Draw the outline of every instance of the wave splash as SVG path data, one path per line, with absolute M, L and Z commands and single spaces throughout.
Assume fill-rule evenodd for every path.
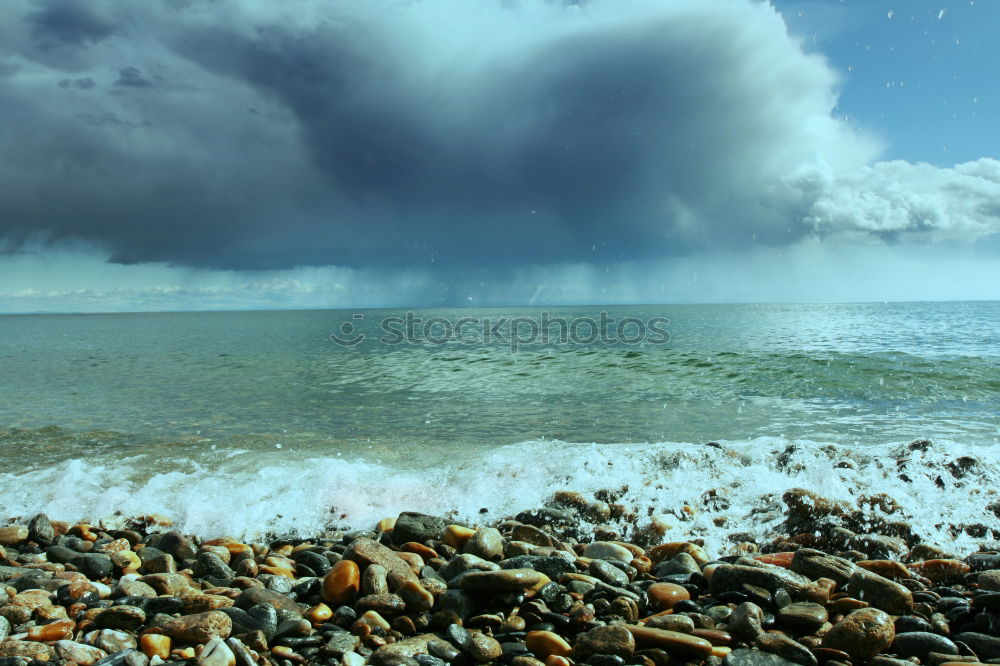
M 613 527 L 625 535 L 655 525 L 662 540 L 703 539 L 709 551 L 721 552 L 741 535 L 767 539 L 782 528 L 786 509 L 780 498 L 790 488 L 804 488 L 853 506 L 865 506 L 882 520 L 907 523 L 924 542 L 954 551 L 973 551 L 985 540 L 1000 538 L 997 497 L 1000 486 L 1000 447 L 966 447 L 951 441 L 893 443 L 861 449 L 820 442 L 762 438 L 718 443 L 578 444 L 556 441 L 530 441 L 499 447 L 487 453 L 456 454 L 447 465 L 416 469 L 356 458 L 316 456 L 291 450 L 265 452 L 235 449 L 178 460 L 171 470 L 150 474 L 149 454 L 65 461 L 23 473 L 1 472 L 0 516 L 29 516 L 44 510 L 52 519 L 97 521 L 116 515 L 133 516 L 155 514 L 170 517 L 177 529 L 205 536 L 228 535 L 252 540 L 270 534 L 310 536 L 334 526 L 370 529 L 379 519 L 407 511 L 420 511 L 480 525 L 542 506 L 559 490 L 573 490 L 587 498 L 602 497 L 620 505 L 621 519 Z M 881 492 L 893 499 L 888 503 L 870 499 Z

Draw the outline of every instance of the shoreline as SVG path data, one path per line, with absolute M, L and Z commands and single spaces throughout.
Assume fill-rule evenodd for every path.
M 1000 660 L 1000 553 L 986 542 L 978 552 L 952 553 L 920 542 L 911 527 L 875 517 L 893 500 L 886 495 L 872 495 L 868 513 L 800 488 L 784 493 L 785 519 L 773 539 L 733 541 L 725 553 L 708 553 L 697 539 L 669 541 L 654 529 L 638 530 L 625 539 L 610 527 L 586 528 L 581 518 L 629 520 L 612 495 L 592 500 L 563 491 L 541 508 L 473 527 L 438 516 L 405 512 L 365 529 L 248 544 L 230 537 L 201 538 L 174 531 L 158 516 L 119 520 L 116 526 L 59 523 L 40 515 L 0 528 L 0 664 L 26 666 L 32 661 L 108 666 L 156 666 L 165 661 L 214 666 L 292 666 L 296 664 L 438 666 L 497 662 L 510 666 L 665 666 L 669 663 L 751 666 L 874 664 L 893 666 Z

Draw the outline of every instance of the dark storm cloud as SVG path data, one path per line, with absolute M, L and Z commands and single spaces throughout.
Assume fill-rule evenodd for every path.
M 62 45 L 81 46 L 88 44 L 95 44 L 108 38 L 114 33 L 114 27 L 112 23 L 93 11 L 88 3 L 75 0 L 44 0 L 35 4 L 38 8 L 30 11 L 24 16 L 24 20 L 30 27 L 32 37 L 43 48 L 54 48 Z
M 0 82 L 0 148 L 17 159 L 0 168 L 0 232 L 13 241 L 30 237 L 96 243 L 120 263 L 162 261 L 184 265 L 232 268 L 277 268 L 297 265 L 442 264 L 487 267 L 540 262 L 633 260 L 760 243 L 783 246 L 815 233 L 884 234 L 843 206 L 842 188 L 869 189 L 859 202 L 880 201 L 872 182 L 890 183 L 891 168 L 880 181 L 852 175 L 876 154 L 873 146 L 831 116 L 836 78 L 820 58 L 803 53 L 771 6 L 747 0 L 585 2 L 430 0 L 414 2 L 148 2 L 121 13 L 111 0 L 83 4 L 18 0 L 0 7 L 0 19 L 27 26 L 30 34 L 1 43 L 0 67 L 22 67 Z M 970 203 L 970 224 L 956 230 L 945 223 L 955 191 L 941 189 L 941 218 L 928 219 L 920 202 L 890 230 L 897 235 L 950 233 L 982 236 L 996 221 Z M 947 186 L 988 198 L 993 170 L 988 163 L 949 178 Z M 39 33 L 78 51 L 71 60 L 39 57 Z

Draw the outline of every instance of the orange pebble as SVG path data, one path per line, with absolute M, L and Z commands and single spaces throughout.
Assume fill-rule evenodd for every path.
M 360 588 L 360 569 L 356 563 L 349 560 L 341 560 L 335 564 L 323 579 L 321 595 L 325 602 L 339 605 L 351 601 L 357 594 Z

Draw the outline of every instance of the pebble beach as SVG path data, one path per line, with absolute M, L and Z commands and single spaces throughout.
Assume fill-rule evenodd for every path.
M 272 536 L 253 541 L 218 535 L 184 535 L 162 516 L 116 517 L 93 524 L 52 521 L 44 514 L 9 519 L 0 534 L 0 666 L 51 664 L 154 666 L 167 662 L 208 666 L 379 665 L 504 664 L 508 666 L 663 666 L 688 663 L 716 666 L 812 666 L 1000 663 L 1000 554 L 986 533 L 978 551 L 956 553 L 920 541 L 909 524 L 878 518 L 894 500 L 886 494 L 865 497 L 852 506 L 803 488 L 783 493 L 784 521 L 763 540 L 734 533 L 720 553 L 708 551 L 700 539 L 680 540 L 631 514 L 611 496 L 589 497 L 570 491 L 556 492 L 544 506 L 481 524 L 458 523 L 447 517 L 406 511 L 360 529 L 332 527 L 309 538 Z

